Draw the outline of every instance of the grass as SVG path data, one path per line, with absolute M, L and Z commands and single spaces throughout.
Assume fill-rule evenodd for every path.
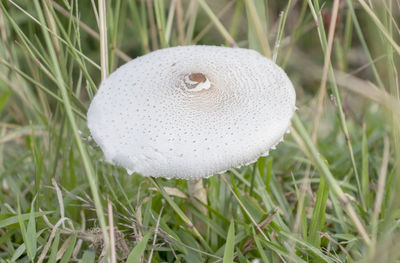
M 399 80 L 400 0 L 367 1 L 363 0 L 330 1 L 198 0 L 83 1 L 73 0 L 1 0 L 0 8 L 0 262 L 250 262 L 255 259 L 266 262 L 400 262 L 400 194 L 400 93 Z M 136 174 L 128 176 L 124 170 L 105 163 L 101 152 L 90 139 L 86 123 L 86 110 L 102 79 L 126 61 L 156 49 L 193 43 L 251 48 L 274 60 L 286 70 L 296 89 L 298 110 L 294 117 L 291 132 L 270 156 L 261 158 L 254 164 L 203 180 L 208 197 L 207 216 L 189 200 L 185 181 L 146 178 Z

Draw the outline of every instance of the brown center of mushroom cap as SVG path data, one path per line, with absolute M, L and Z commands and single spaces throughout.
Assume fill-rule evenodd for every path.
M 204 82 L 206 81 L 206 78 L 204 74 L 200 73 L 193 73 L 189 75 L 189 79 L 192 81 L 199 82 L 197 83 Z
M 184 82 L 186 86 L 187 89 L 191 91 L 196 92 L 209 89 L 211 84 L 210 83 L 207 77 L 202 73 L 191 73 L 190 75 L 186 75 L 184 78 Z

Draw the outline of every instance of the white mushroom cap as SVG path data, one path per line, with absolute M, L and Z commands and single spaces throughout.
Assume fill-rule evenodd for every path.
M 253 50 L 212 46 L 183 46 L 159 50 L 137 58 L 120 67 L 103 82 L 91 104 L 88 113 L 88 126 L 94 139 L 103 151 L 108 161 L 127 169 L 128 173 L 137 172 L 145 176 L 192 179 L 209 176 L 256 161 L 258 157 L 267 155 L 269 150 L 283 140 L 283 136 L 290 126 L 290 120 L 295 110 L 295 91 L 285 72 L 270 60 Z

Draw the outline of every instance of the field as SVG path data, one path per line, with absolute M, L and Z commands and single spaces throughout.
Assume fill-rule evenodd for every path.
M 400 262 L 400 86 L 399 82 L 400 48 L 400 0 L 217 0 L 80 0 L 0 0 L 0 262 L 242 262 Z M 91 138 L 86 121 L 87 109 L 102 80 L 121 65 L 134 58 L 158 49 L 192 44 L 250 48 L 273 60 L 286 71 L 296 90 L 298 109 L 292 119 L 291 131 L 269 156 L 260 158 L 256 163 L 203 179 L 204 194 L 197 199 L 188 190 L 187 180 L 144 177 L 139 174 L 128 175 L 124 169 L 105 162 L 103 153 Z

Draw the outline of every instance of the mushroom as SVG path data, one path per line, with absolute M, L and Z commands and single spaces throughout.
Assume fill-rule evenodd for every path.
M 264 57 L 254 50 L 212 46 L 181 46 L 158 50 L 132 60 L 119 68 L 103 81 L 89 108 L 87 116 L 89 129 L 93 138 L 103 151 L 107 161 L 125 168 L 129 174 L 136 172 L 144 176 L 190 179 L 197 179 L 224 172 L 230 168 L 243 166 L 255 162 L 260 156 L 264 156 L 280 142 L 290 126 L 290 120 L 295 110 L 295 92 L 291 82 L 283 70 L 270 60 Z

